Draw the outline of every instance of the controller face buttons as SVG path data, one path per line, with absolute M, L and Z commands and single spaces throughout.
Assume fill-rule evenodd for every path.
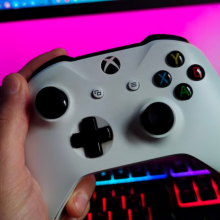
M 141 123 L 147 132 L 153 135 L 162 135 L 170 131 L 174 124 L 174 115 L 172 110 L 167 104 L 160 102 L 157 102 L 150 104 L 143 112 L 141 115 Z
M 193 94 L 193 90 L 191 86 L 185 83 L 180 83 L 182 84 L 177 85 L 175 89 L 174 90 L 174 95 L 177 99 L 182 100 L 182 101 L 187 100 L 191 98 Z
M 42 89 L 38 92 L 38 93 L 35 100 L 35 105 L 38 111 L 44 118 L 49 119 L 56 119 L 62 116 L 66 111 L 68 107 L 68 99 L 65 93 L 59 89 L 54 87 L 46 87 Z
M 199 65 L 195 64 L 195 65 L 190 66 L 187 71 L 187 74 L 190 79 L 196 81 L 198 81 L 202 80 L 205 76 L 205 72 L 203 68 Z
M 169 86 L 172 80 L 172 78 L 170 73 L 164 70 L 162 70 L 158 72 L 154 75 L 153 80 L 154 85 L 158 87 L 163 88 Z
M 183 65 L 185 61 L 185 59 L 182 53 L 178 51 L 173 51 L 169 53 L 166 57 L 166 62 L 169 66 L 174 67 L 179 67 Z
M 95 158 L 103 155 L 102 143 L 104 143 L 113 140 L 113 134 L 112 130 L 110 126 L 106 126 L 101 128 L 98 128 L 97 122 L 95 117 L 88 117 L 83 119 L 79 127 L 80 129 L 80 133 L 73 134 L 71 137 L 71 144 L 73 148 L 79 148 L 83 147 L 84 148 L 85 156 L 89 158 Z
M 110 57 L 107 57 L 102 61 L 101 66 L 102 71 L 107 74 L 114 74 L 120 70 L 120 65 L 121 67 L 120 61 L 118 60 L 119 59 L 113 56 L 108 56 Z

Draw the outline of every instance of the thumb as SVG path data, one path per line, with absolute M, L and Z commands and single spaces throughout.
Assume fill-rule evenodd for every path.
M 5 178 L 6 183 L 7 175 L 15 178 L 19 176 L 24 169 L 25 165 L 24 150 L 24 144 L 28 128 L 29 116 L 29 94 L 28 89 L 27 82 L 24 77 L 19 74 L 10 74 L 4 78 L 1 89 L 0 104 L 0 176 Z

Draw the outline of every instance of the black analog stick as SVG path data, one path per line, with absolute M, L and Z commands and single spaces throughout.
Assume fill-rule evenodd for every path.
M 35 104 L 37 109 L 42 116 L 48 119 L 55 119 L 60 117 L 66 112 L 68 105 L 68 99 L 65 93 L 62 91 L 54 87 L 46 87 L 39 91 L 39 92 L 36 97 Z
M 156 135 L 162 135 L 168 132 L 172 127 L 174 123 L 174 117 L 173 112 L 170 107 L 166 104 L 160 102 L 156 102 L 148 106 L 144 111 L 141 116 L 141 122 L 143 126 L 146 130 L 148 132 L 151 134 Z

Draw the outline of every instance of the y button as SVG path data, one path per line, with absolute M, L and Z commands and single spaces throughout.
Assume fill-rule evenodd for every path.
M 185 59 L 182 53 L 178 51 L 173 51 L 171 52 L 167 55 L 166 60 L 167 64 L 172 67 L 179 67 L 183 65 L 185 60 Z

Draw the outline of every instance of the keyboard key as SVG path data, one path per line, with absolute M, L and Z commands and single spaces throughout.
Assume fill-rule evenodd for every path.
M 195 176 L 194 178 L 199 188 L 202 187 L 212 187 L 211 179 L 211 175 L 198 175 L 200 176 Z
M 139 165 L 135 165 L 131 167 L 130 172 L 131 170 L 132 177 L 142 177 L 147 175 L 146 171 L 146 167 L 144 165 L 140 164 Z
M 90 206 L 90 212 L 93 213 L 102 212 L 102 201 L 99 197 L 96 201 L 92 201 L 91 199 Z
M 126 184 L 126 183 L 124 184 L 115 184 L 113 187 L 113 188 L 115 191 L 116 196 L 120 197 L 122 195 L 130 195 L 131 193 L 131 188 L 130 184 Z
M 133 208 L 132 211 L 132 220 L 149 220 L 149 215 L 147 209 L 148 208 L 142 209 Z
M 188 170 L 188 168 L 186 162 L 180 161 L 175 161 L 174 163 L 173 161 L 172 168 L 174 173 L 176 173 L 187 172 Z
M 192 161 L 191 163 L 190 161 L 190 168 L 194 171 L 205 170 L 204 166 L 200 163 L 196 161 Z
M 209 213 L 205 215 L 204 219 L 207 220 L 220 220 L 220 213 L 214 212 L 209 212 Z
M 165 173 L 164 169 L 162 165 L 157 163 L 153 163 L 155 164 L 150 164 L 148 168 L 149 170 L 150 175 L 161 175 L 165 174 Z
M 96 191 L 96 197 L 99 198 L 112 196 L 112 186 L 110 185 L 105 185 L 103 186 L 96 186 L 95 193 Z
M 177 186 L 180 191 L 190 189 L 190 190 L 193 189 L 192 178 L 190 177 L 181 177 L 179 178 L 175 178 L 175 183 L 176 181 Z
M 171 209 L 166 208 L 162 206 L 157 206 L 159 207 L 151 207 L 151 212 L 153 220 L 174 220 L 175 218 L 174 214 L 172 213 Z
M 104 171 L 95 175 L 96 181 L 102 181 L 111 180 L 111 172 L 108 171 L 104 172 Z
M 194 190 L 193 189 L 189 190 L 191 189 L 187 190 L 189 189 L 180 191 L 180 198 L 182 203 L 186 203 L 195 202 L 197 201 L 197 197 Z
M 114 170 L 113 169 L 114 179 L 124 179 L 129 177 L 129 173 L 127 169 L 126 168 L 122 169 L 123 168 Z
M 202 201 L 212 200 L 217 198 L 216 194 L 213 188 L 214 187 L 208 186 L 209 187 L 205 186 L 200 188 L 199 189 L 199 193 Z
M 88 213 L 86 217 L 85 216 L 84 220 L 93 220 L 94 218 L 93 219 L 93 214 L 92 213 Z
M 129 209 L 138 208 L 136 209 L 141 208 L 142 208 L 141 202 L 141 198 L 136 195 L 132 195 L 134 196 L 127 196 L 126 199 L 126 208 Z

